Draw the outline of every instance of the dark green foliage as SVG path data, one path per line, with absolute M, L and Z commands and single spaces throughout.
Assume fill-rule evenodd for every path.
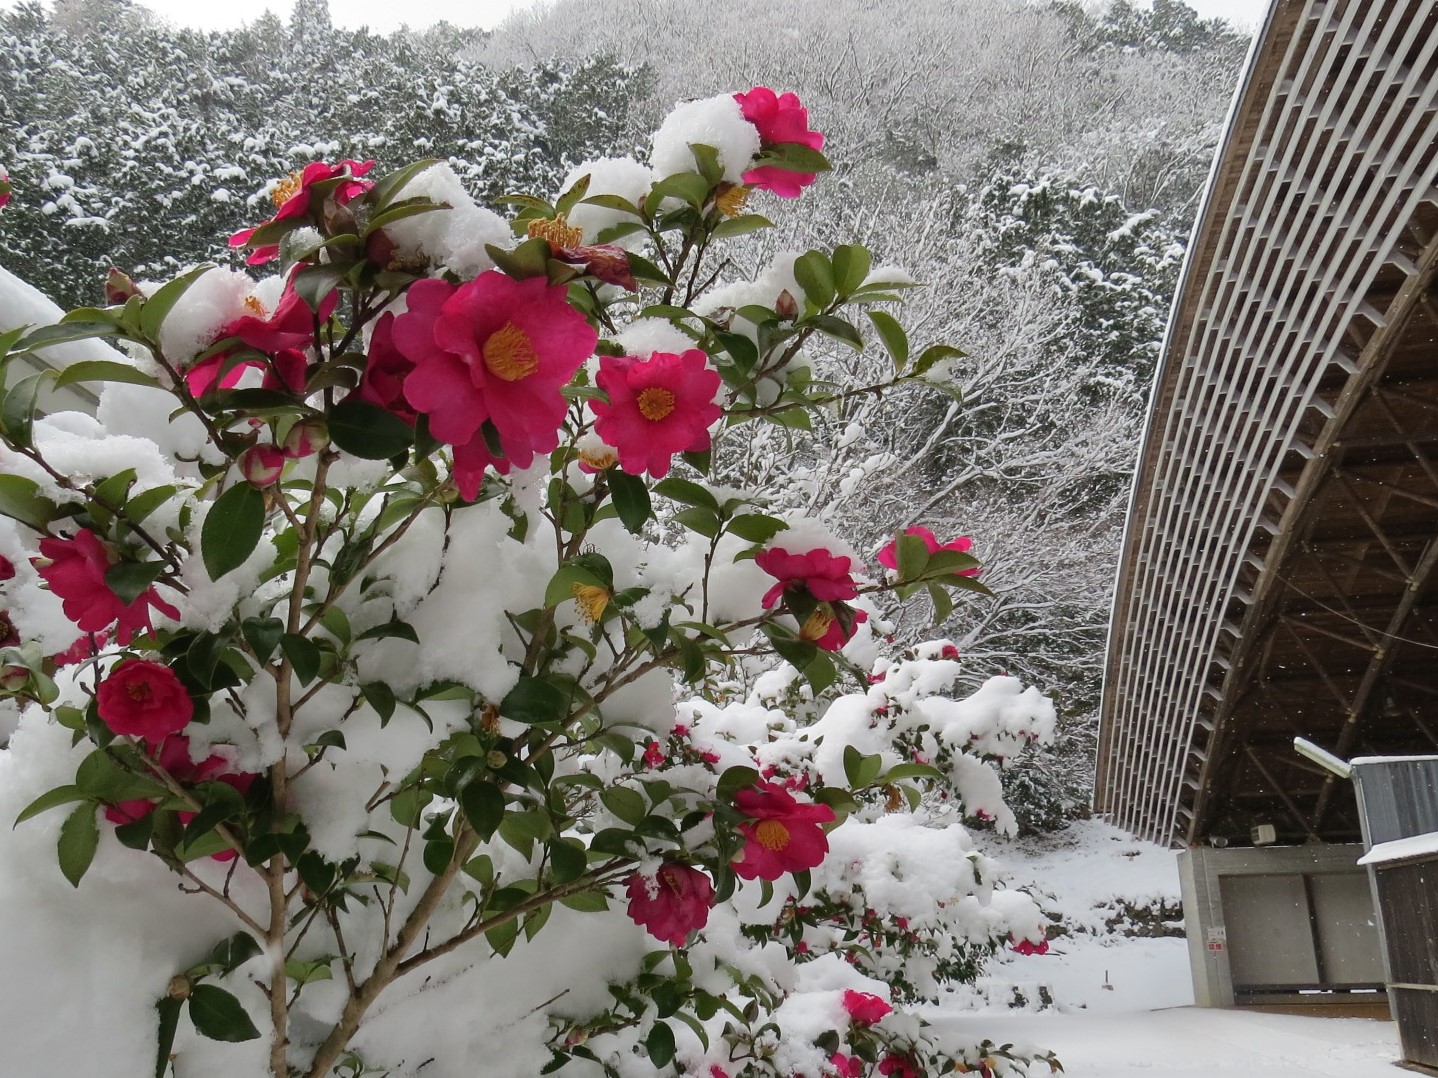
M 75 0 L 50 17 L 37 2 L 0 13 L 0 159 L 14 179 L 14 197 L 0 220 L 0 262 L 65 305 L 97 302 L 105 271 L 113 263 L 141 278 L 168 275 L 190 261 L 233 260 L 225 241 L 233 231 L 262 222 L 274 209 L 263 193 L 268 183 L 314 160 L 377 159 L 380 172 L 417 156 L 447 159 L 473 195 L 487 201 L 514 189 L 553 190 L 578 160 L 620 150 L 630 104 L 646 83 L 604 58 L 501 72 L 487 71 L 462 57 L 482 35 L 445 26 L 385 36 L 333 28 L 325 0 L 301 0 L 288 27 L 269 16 L 236 31 L 205 34 L 156 23 L 142 10 L 116 0 Z

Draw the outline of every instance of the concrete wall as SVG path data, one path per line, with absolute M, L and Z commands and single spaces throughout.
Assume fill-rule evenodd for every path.
M 1381 983 L 1385 979 L 1381 946 L 1365 872 L 1356 863 L 1363 851 L 1359 845 L 1315 845 L 1229 849 L 1198 847 L 1181 852 L 1179 860 L 1183 905 L 1196 1004 L 1217 1007 L 1235 1005 L 1235 985 L 1338 987 Z

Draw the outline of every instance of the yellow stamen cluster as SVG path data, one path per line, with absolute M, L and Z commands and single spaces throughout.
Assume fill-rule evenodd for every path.
M 519 327 L 507 322 L 486 340 L 482 349 L 482 356 L 486 369 L 497 378 L 510 383 L 534 374 L 539 368 L 539 357 L 529 338 Z
M 767 819 L 759 822 L 755 828 L 755 837 L 762 846 L 771 851 L 779 851 L 785 849 L 790 841 L 790 832 L 781 821 Z
M 571 590 L 581 617 L 589 624 L 596 623 L 602 616 L 610 600 L 610 594 L 602 587 L 576 583 Z
M 717 207 L 724 216 L 732 218 L 740 215 L 744 212 L 752 188 L 741 184 L 721 184 L 718 190 L 715 203 Z
M 645 419 L 655 422 L 660 421 L 671 415 L 675 408 L 675 396 L 671 391 L 662 387 L 647 387 L 637 394 L 636 401 L 639 411 Z
M 267 313 L 261 301 L 255 296 L 251 294 L 246 296 L 242 303 L 243 308 L 250 314 L 258 318 L 264 318 Z
M 579 455 L 581 460 L 596 471 L 604 471 L 615 465 L 618 461 L 617 453 L 611 448 L 607 446 L 601 446 L 597 448 L 588 448 L 580 450 Z
M 815 642 L 823 638 L 829 631 L 835 619 L 833 613 L 828 609 L 822 606 L 813 611 L 801 626 L 800 633 L 801 639 L 811 642 Z
M 583 237 L 582 228 L 571 226 L 562 215 L 553 219 L 535 219 L 530 221 L 527 227 L 527 233 L 530 238 L 541 237 L 548 241 L 552 251 L 571 249 L 580 245 Z
M 498 707 L 492 704 L 487 704 L 481 712 L 480 721 L 481 728 L 486 735 L 497 736 L 501 731 Z
M 270 193 L 271 201 L 278 208 L 301 190 L 302 174 L 298 171 L 293 171 L 286 177 L 276 182 Z

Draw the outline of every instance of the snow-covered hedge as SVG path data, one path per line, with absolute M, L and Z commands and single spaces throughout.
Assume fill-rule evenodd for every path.
M 954 348 L 914 348 L 890 309 L 910 282 L 855 245 L 791 255 L 739 282 L 725 246 L 770 224 L 748 202 L 797 196 L 828 167 L 798 99 L 762 88 L 680 106 L 656 133 L 650 162 L 599 160 L 577 170 L 557 199 L 512 195 L 510 220 L 472 202 L 445 163 L 420 162 L 381 178 L 367 161 L 317 162 L 273 185 L 274 215 L 231 240 L 280 273 L 262 280 L 207 265 L 154 285 L 111 274 L 107 307 L 74 311 L 55 326 L 0 333 L 6 363 L 58 343 L 110 338 L 127 353 L 12 379 L 3 401 L 0 566 L 9 739 L 0 766 L 0 878 L 7 1072 L 186 1075 L 807 1075 L 1023 1074 L 1029 1062 L 991 1044 L 939 1043 L 904 1006 L 972 976 L 997 946 L 1042 947 L 1043 917 L 970 843 L 965 818 L 1011 826 L 996 768 L 1053 734 L 1049 700 L 1002 676 L 955 700 L 959 653 L 945 640 L 890 655 L 882 601 L 927 592 L 942 620 L 956 591 L 982 590 L 970 544 L 911 526 L 868 559 L 808 519 L 765 512 L 773 491 L 715 483 L 718 461 L 758 423 L 807 434 L 811 410 L 941 373 Z M 816 335 L 890 355 L 893 375 L 873 386 L 816 382 L 805 357 Z M 85 383 L 101 387 L 97 415 L 40 412 L 42 392 Z

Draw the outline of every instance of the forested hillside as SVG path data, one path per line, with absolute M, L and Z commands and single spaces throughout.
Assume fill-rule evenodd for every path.
M 758 233 L 744 249 L 749 271 L 784 252 L 856 240 L 924 284 L 908 311 L 915 347 L 948 339 L 969 353 L 953 365 L 950 399 L 906 392 L 848 397 L 828 417 L 846 448 L 825 460 L 794 455 L 778 426 L 756 436 L 746 458 L 723 463 L 747 484 L 770 482 L 779 509 L 804 507 L 879 545 L 896 523 L 973 536 L 995 599 L 964 603 L 948 623 L 975 680 L 1008 669 L 1056 695 L 1066 718 L 1057 755 L 1011 775 L 1021 817 L 1040 825 L 1085 800 L 1110 592 L 1133 458 L 1177 266 L 1248 41 L 1173 0 L 1143 11 L 1119 0 L 1098 16 L 1069 0 L 1048 5 L 1012 0 L 733 0 L 720 7 L 677 0 L 562 0 L 513 20 L 492 36 L 445 27 L 386 36 L 334 29 L 324 0 L 299 0 L 288 24 L 269 16 L 237 32 L 203 34 L 166 25 L 122 0 L 63 0 L 0 12 L 0 162 L 11 171 L 15 195 L 0 220 L 0 261 L 65 303 L 94 303 L 109 264 L 145 277 L 205 258 L 237 263 L 224 238 L 255 217 L 269 181 L 313 159 L 378 158 L 386 167 L 421 155 L 448 158 L 474 193 L 492 198 L 514 188 L 554 192 L 570 166 L 592 156 L 626 153 L 675 100 L 763 84 L 800 94 L 837 170 L 805 193 L 804 225 Z M 851 367 L 885 362 L 878 348 L 855 354 L 836 344 L 827 361 Z M 900 639 L 924 633 L 927 605 L 897 612 Z M 749 211 L 772 212 L 772 195 L 757 194 Z
M 10 171 L 16 195 L 0 223 L 0 261 L 65 304 L 96 303 L 107 267 L 113 264 L 142 276 L 173 272 L 178 262 L 231 259 L 225 239 L 252 215 L 269 181 L 316 159 L 375 158 L 387 168 L 425 155 L 449 159 L 473 193 L 492 198 L 520 187 L 554 185 L 574 161 L 616 148 L 633 94 L 644 85 L 603 58 L 571 65 L 538 62 L 492 72 L 462 57 L 479 33 L 449 27 L 385 36 L 333 28 L 325 0 L 299 0 L 288 25 L 269 15 L 238 31 L 208 34 L 172 27 L 124 0 L 61 0 L 53 10 L 33 2 L 0 13 L 0 162 Z

